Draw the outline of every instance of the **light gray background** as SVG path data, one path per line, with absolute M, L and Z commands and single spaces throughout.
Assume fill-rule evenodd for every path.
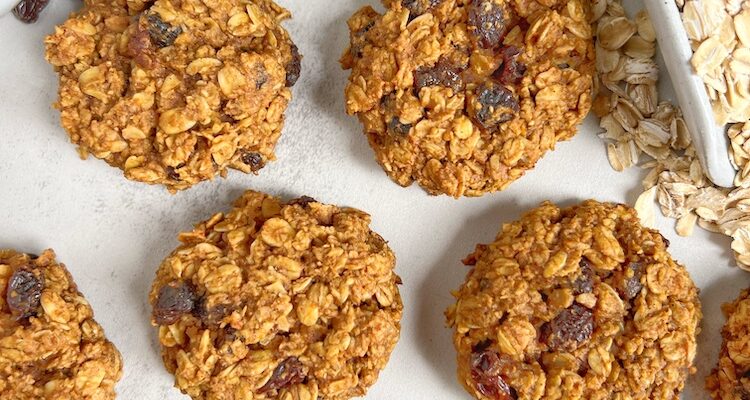
M 403 189 L 390 181 L 376 164 L 356 119 L 345 116 L 342 94 L 347 75 L 337 63 L 348 42 L 346 19 L 357 9 L 376 0 L 280 0 L 295 16 L 286 25 L 304 55 L 303 74 L 296 86 L 284 133 L 277 147 L 278 161 L 267 166 L 258 177 L 232 172 L 227 179 L 217 179 L 173 196 L 162 188 L 124 180 L 121 172 L 96 159 L 81 161 L 58 122 L 58 113 L 49 106 L 56 98 L 57 78 L 43 58 L 43 38 L 80 3 L 76 0 L 54 0 L 37 25 L 27 26 L 6 15 L 0 21 L 0 245 L 34 253 L 51 246 L 72 272 L 110 338 L 124 355 L 125 373 L 117 388 L 121 399 L 186 399 L 172 387 L 172 378 L 161 365 L 155 329 L 149 325 L 148 289 L 159 262 L 177 245 L 176 234 L 217 211 L 224 210 L 243 190 L 251 188 L 285 196 L 310 195 L 321 201 L 362 208 L 373 215 L 373 228 L 389 241 L 398 258 L 397 270 L 403 279 L 402 293 L 405 304 L 402 335 L 392 359 L 366 398 L 381 400 L 405 399 L 416 400 L 469 399 L 455 379 L 454 353 L 449 332 L 444 326 L 443 310 L 452 302 L 449 292 L 460 284 L 467 270 L 459 261 L 479 243 L 491 242 L 502 222 L 509 221 L 547 198 L 566 205 L 588 198 L 633 203 L 639 194 L 642 171 L 635 169 L 619 174 L 610 169 L 594 118 L 589 118 L 573 141 L 562 143 L 530 172 L 504 192 L 473 199 L 432 198 L 416 187 Z M 699 372 L 689 380 L 685 399 L 704 399 L 703 379 L 716 362 L 722 322 L 719 305 L 731 299 L 750 281 L 745 273 L 734 267 L 728 239 L 699 230 L 690 238 L 678 238 L 673 230 L 673 221 L 662 219 L 658 221 L 675 257 L 686 265 L 702 290 L 704 318 L 697 360 Z

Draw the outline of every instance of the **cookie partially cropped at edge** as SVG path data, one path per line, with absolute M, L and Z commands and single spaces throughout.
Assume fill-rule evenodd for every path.
M 0 398 L 17 400 L 60 399 L 102 400 L 115 398 L 115 385 L 122 376 L 122 360 L 119 352 L 105 336 L 102 328 L 94 319 L 92 308 L 80 292 L 65 266 L 57 262 L 53 250 L 46 250 L 39 257 L 10 250 L 0 250 Z
M 669 243 L 655 230 L 642 227 L 634 210 L 624 205 L 587 201 L 577 206 L 563 209 L 546 202 L 518 220 L 504 225 L 493 243 L 478 246 L 464 261 L 471 269 L 464 284 L 454 294 L 456 302 L 446 313 L 458 354 L 458 377 L 464 388 L 478 400 L 527 399 L 678 399 L 688 374 L 695 373 L 696 337 L 702 315 L 697 290 L 686 269 L 672 259 L 667 249 Z
M 742 400 L 750 398 L 750 352 L 747 351 L 750 347 L 750 288 L 742 291 L 738 298 L 734 301 L 723 305 L 722 309 L 727 319 L 721 333 L 723 338 L 718 365 L 706 379 L 706 388 L 710 393 L 712 398 L 716 400 Z
M 176 0 L 87 0 L 83 9 L 57 28 L 46 40 L 46 57 L 59 75 L 59 99 L 55 106 L 60 110 L 62 124 L 83 158 L 91 154 L 122 170 L 128 179 L 165 186 L 172 191 L 181 190 L 218 175 L 225 176 L 228 168 L 254 174 L 275 158 L 274 148 L 280 136 L 286 108 L 292 96 L 290 89 L 299 78 L 301 56 L 281 23 L 291 14 L 270 0 L 226 1 Z
M 387 10 L 382 15 L 369 6 L 357 12 L 349 21 L 351 45 L 342 58 L 342 67 L 352 70 L 345 92 L 347 113 L 358 117 L 378 161 L 392 180 L 404 187 L 416 182 L 431 194 L 446 194 L 454 197 L 477 196 L 503 189 L 534 166 L 546 151 L 553 149 L 557 141 L 570 139 L 591 107 L 595 52 L 590 22 L 590 2 L 581 0 L 383 0 Z
M 399 293 L 400 278 L 394 273 L 395 257 L 385 241 L 369 228 L 370 216 L 359 210 L 322 204 L 306 196 L 290 202 L 249 190 L 237 200 L 229 213 L 220 213 L 196 225 L 193 231 L 180 234 L 181 245 L 161 263 L 150 293 L 153 324 L 158 326 L 163 359 L 167 369 L 175 375 L 175 385 L 194 399 L 256 399 L 342 400 L 364 395 L 386 364 L 399 336 L 403 305 Z

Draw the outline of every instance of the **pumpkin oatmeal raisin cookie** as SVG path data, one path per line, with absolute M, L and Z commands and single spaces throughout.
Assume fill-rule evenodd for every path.
M 160 266 L 150 294 L 154 324 L 158 326 L 163 359 L 168 370 L 175 375 L 177 387 L 194 399 L 253 399 L 342 400 L 364 395 L 386 364 L 399 336 L 402 304 L 398 288 L 401 279 L 394 273 L 395 257 L 385 241 L 369 229 L 370 217 L 361 211 L 322 204 L 306 197 L 286 203 L 265 194 L 249 191 L 237 200 L 229 213 L 215 215 L 179 237 L 182 243 Z
M 430 193 L 454 196 L 478 196 L 503 189 L 533 167 L 546 151 L 554 148 L 556 141 L 570 139 L 590 109 L 594 66 L 594 50 L 589 1 L 580 0 L 384 0 L 386 11 L 382 15 L 369 6 L 361 9 L 349 21 L 351 45 L 342 58 L 343 68 L 352 70 L 345 93 L 347 112 L 358 117 L 378 161 L 391 179 L 404 187 L 416 182 Z
M 57 263 L 53 250 L 46 250 L 39 257 L 10 250 L 0 250 L 0 398 L 18 400 L 58 399 L 106 400 L 115 398 L 115 386 L 122 375 L 122 362 L 120 354 L 113 344 L 106 339 L 102 328 L 93 318 L 92 308 L 78 290 L 70 274 L 63 264 Z
M 59 99 L 55 106 L 60 110 L 62 124 L 83 158 L 91 154 L 122 170 L 128 179 L 165 186 L 172 191 L 181 190 L 218 175 L 225 176 L 228 168 L 256 173 L 269 161 L 274 160 L 274 147 L 281 133 L 286 107 L 291 98 L 291 89 L 300 75 L 300 55 L 281 22 L 290 17 L 290 13 L 270 0 L 87 0 L 83 9 L 57 28 L 46 40 L 46 57 L 59 74 Z
M 734 302 L 725 304 L 722 308 L 727 318 L 727 321 L 722 331 L 723 341 L 719 358 L 718 367 L 707 377 L 706 387 L 714 400 L 742 400 L 750 398 L 750 352 L 747 351 L 750 347 L 750 289 L 745 289 Z
M 565 210 L 546 202 L 514 223 L 505 224 L 493 243 L 479 246 L 463 263 L 473 266 L 463 285 L 454 294 L 457 300 L 446 313 L 458 354 L 458 378 L 470 394 L 481 400 L 534 399 L 606 399 L 659 400 L 678 399 L 688 374 L 696 372 L 693 364 L 701 314 L 698 292 L 686 269 L 674 261 L 667 250 L 668 243 L 657 231 L 642 227 L 634 210 L 622 205 L 588 201 Z

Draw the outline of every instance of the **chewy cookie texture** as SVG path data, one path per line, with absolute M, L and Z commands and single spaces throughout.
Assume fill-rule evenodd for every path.
M 83 9 L 57 28 L 46 40 L 46 57 L 59 75 L 59 99 L 55 106 L 60 110 L 62 124 L 83 157 L 91 154 L 122 170 L 128 179 L 165 186 L 172 191 L 181 190 L 218 175 L 224 176 L 229 168 L 255 174 L 268 162 L 274 160 L 274 147 L 281 133 L 286 107 L 291 98 L 291 88 L 299 78 L 301 56 L 280 22 L 290 17 L 290 13 L 270 0 L 179 0 L 87 0 Z
M 464 262 L 472 267 L 463 285 L 455 292 L 456 302 L 446 313 L 458 354 L 458 379 L 470 394 L 482 400 L 531 399 L 678 399 L 688 374 L 692 373 L 701 313 L 697 290 L 684 267 L 676 263 L 667 251 L 668 243 L 657 231 L 642 227 L 635 212 L 626 206 L 587 201 L 578 206 L 563 209 L 547 202 L 526 214 L 518 221 L 504 225 L 493 243 L 479 246 Z
M 11 400 L 65 399 L 103 400 L 115 398 L 115 385 L 122 375 L 122 362 L 120 354 L 113 344 L 106 339 L 102 328 L 93 318 L 92 309 L 76 286 L 71 276 L 63 264 L 57 263 L 53 250 L 47 250 L 37 257 L 10 250 L 0 250 L 0 398 Z
M 182 244 L 160 266 L 150 294 L 154 324 L 158 326 L 163 359 L 167 369 L 174 374 L 176 386 L 194 399 L 227 399 L 342 400 L 363 395 L 384 367 L 398 339 L 403 308 L 398 288 L 401 279 L 394 273 L 395 257 L 385 241 L 369 228 L 370 216 L 358 210 L 322 204 L 305 197 L 286 203 L 265 194 L 249 191 L 237 200 L 229 213 L 215 215 L 179 237 Z
M 554 148 L 556 141 L 570 139 L 590 108 L 594 66 L 594 50 L 590 17 L 590 2 L 579 0 L 384 0 L 385 14 L 380 14 L 370 7 L 363 8 L 350 18 L 351 45 L 341 60 L 343 67 L 352 70 L 345 93 L 347 112 L 358 117 L 378 161 L 389 176 L 400 185 L 407 186 L 415 181 L 430 193 L 454 196 L 478 196 L 503 189 L 533 167 L 546 151 Z
M 750 347 L 750 290 L 745 289 L 734 302 L 725 304 L 722 308 L 727 320 L 722 332 L 723 340 L 718 365 L 706 379 L 706 387 L 714 400 L 744 400 L 750 398 L 750 355 L 748 351 Z

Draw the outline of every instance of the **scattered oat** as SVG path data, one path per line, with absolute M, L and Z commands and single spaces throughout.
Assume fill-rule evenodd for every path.
M 721 125 L 732 123 L 743 123 L 750 119 L 750 55 L 750 8 L 745 0 L 687 0 L 684 5 L 682 17 L 694 54 L 691 62 L 697 74 L 705 82 L 717 121 Z
M 704 229 L 733 237 L 732 245 L 738 266 L 750 271 L 750 154 L 750 86 L 750 51 L 745 47 L 750 38 L 747 33 L 750 28 L 750 9 L 747 1 L 725 0 L 677 1 L 683 12 L 683 19 L 695 53 L 692 63 L 705 80 L 715 108 L 724 119 L 718 118 L 722 122 L 735 121 L 727 128 L 731 146 L 729 156 L 738 170 L 733 190 L 715 187 L 706 177 L 691 142 L 691 138 L 680 109 L 660 98 L 657 90 L 658 68 L 654 61 L 655 35 L 647 13 L 640 11 L 632 21 L 624 13 L 619 0 L 598 1 L 594 4 L 596 31 L 599 36 L 596 43 L 599 92 L 593 103 L 594 112 L 600 117 L 601 138 L 607 142 L 607 156 L 614 170 L 620 171 L 635 165 L 649 171 L 643 181 L 643 192 L 634 205 L 644 225 L 651 226 L 655 217 L 653 203 L 657 201 L 664 216 L 676 219 L 676 232 L 683 237 L 691 235 L 696 224 Z
M 642 225 L 649 228 L 655 228 L 655 214 L 653 204 L 656 198 L 657 188 L 658 187 L 654 186 L 643 192 L 638 198 L 634 206 Z

